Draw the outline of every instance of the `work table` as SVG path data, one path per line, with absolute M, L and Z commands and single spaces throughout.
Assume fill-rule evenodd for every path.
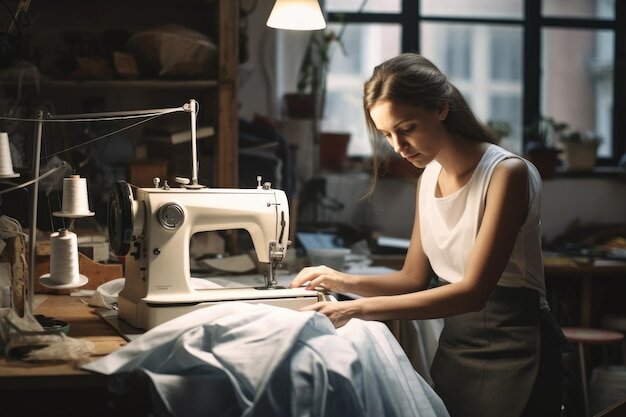
M 31 362 L 9 359 L 3 356 L 0 359 L 0 391 L 11 390 L 65 388 L 106 387 L 107 376 L 94 374 L 80 369 L 80 364 L 64 362 Z M 69 322 L 70 327 L 68 336 L 75 338 L 85 338 L 94 343 L 95 349 L 94 359 L 112 352 L 124 345 L 126 341 L 120 336 L 88 306 L 82 302 L 79 296 L 39 294 L 35 298 L 35 314 L 42 314 L 57 319 Z

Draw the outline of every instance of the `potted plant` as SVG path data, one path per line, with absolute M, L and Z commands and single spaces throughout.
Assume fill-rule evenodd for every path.
M 345 54 L 345 50 L 341 41 L 341 37 L 333 31 L 314 31 L 310 36 L 299 70 L 298 75 L 296 92 L 285 94 L 286 115 L 292 118 L 313 118 L 322 116 L 321 112 L 324 107 L 326 76 L 330 61 L 330 47 L 333 42 L 337 42 Z
M 554 177 L 559 162 L 558 155 L 561 151 L 553 145 L 553 136 L 566 128 L 566 124 L 558 123 L 553 118 L 541 116 L 538 120 L 524 128 L 524 133 L 528 140 L 525 150 L 524 155 L 527 159 L 535 165 L 543 179 L 548 179 Z
M 346 29 L 346 21 L 341 19 L 342 23 L 338 32 L 331 30 L 314 31 L 310 36 L 298 73 L 297 92 L 285 94 L 284 98 L 287 116 L 295 118 L 322 118 L 326 92 L 326 76 L 329 68 L 332 44 L 336 42 L 344 55 L 347 55 L 346 49 L 341 39 Z M 356 13 L 362 13 L 369 0 L 362 0 Z
M 563 150 L 563 160 L 568 170 L 573 171 L 587 171 L 592 170 L 595 165 L 597 157 L 597 150 L 601 141 L 599 137 L 591 133 L 582 133 L 578 131 L 566 129 L 559 137 L 559 141 Z
M 507 137 L 512 131 L 511 126 L 507 121 L 495 121 L 489 120 L 487 123 L 487 127 L 491 130 L 498 144 L 500 144 L 503 138 Z

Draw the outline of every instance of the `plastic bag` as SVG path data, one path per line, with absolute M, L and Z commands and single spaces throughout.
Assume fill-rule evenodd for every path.
M 178 25 L 164 25 L 153 29 L 139 32 L 130 37 L 126 45 L 127 50 L 137 59 L 141 73 L 145 76 L 155 76 L 175 78 L 206 78 L 215 58 L 217 48 L 210 38 L 203 34 Z

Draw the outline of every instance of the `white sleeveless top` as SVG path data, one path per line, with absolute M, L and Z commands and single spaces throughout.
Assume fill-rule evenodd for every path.
M 541 307 L 547 307 L 541 245 L 540 215 L 542 182 L 539 173 L 531 163 L 511 153 L 496 145 L 491 144 L 485 151 L 468 182 L 461 188 L 452 194 L 440 198 L 436 197 L 436 188 L 441 166 L 436 160 L 428 164 L 421 176 L 419 194 L 419 216 L 422 245 L 434 271 L 439 278 L 452 283 L 461 281 L 464 276 L 464 270 L 481 224 L 484 213 L 486 196 L 493 171 L 497 164 L 506 158 L 519 158 L 528 166 L 529 202 L 527 216 L 518 234 L 511 256 L 497 285 L 507 287 L 525 287 L 535 289 L 539 292 Z

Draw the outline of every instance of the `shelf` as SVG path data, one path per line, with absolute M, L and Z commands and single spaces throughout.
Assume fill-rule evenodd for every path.
M 107 0 L 107 3 L 125 3 L 126 5 L 129 3 L 141 4 L 142 3 L 157 3 L 155 4 L 164 3 L 197 3 L 203 5 L 214 3 L 217 1 L 215 0 L 159 0 Z M 51 3 L 88 3 L 86 4 L 93 3 L 93 0 L 54 0 L 49 2 Z
M 217 87 L 218 81 L 211 79 L 185 80 L 143 79 L 145 80 L 41 80 L 40 84 L 42 87 L 55 88 L 145 88 L 174 89 L 186 88 L 193 89 L 211 89 Z M 9 81 L 5 80 L 1 82 L 7 85 L 17 85 L 17 81 L 11 80 Z M 34 81 L 28 80 L 23 83 L 23 85 L 34 85 Z
M 617 178 L 626 178 L 626 168 L 622 167 L 614 166 L 595 166 L 592 170 L 586 171 L 572 171 L 565 169 L 567 168 L 559 167 L 557 168 L 555 178 L 606 178 L 610 177 Z
M 238 183 L 238 112 L 239 20 L 240 0 L 51 0 L 32 3 L 29 13 L 38 23 L 29 29 L 29 58 L 33 63 L 33 67 L 6 69 L 0 70 L 0 98 L 15 99 L 21 92 L 25 100 L 41 100 L 64 113 L 79 113 L 90 107 L 104 105 L 103 109 L 113 111 L 121 108 L 158 108 L 172 105 L 171 99 L 195 97 L 201 104 L 201 119 L 215 125 L 215 153 L 212 164 L 205 164 L 212 173 L 206 175 L 219 187 L 236 187 Z M 72 57 L 107 56 L 110 50 L 124 50 L 125 35 L 149 29 L 167 23 L 181 25 L 207 35 L 216 42 L 215 63 L 200 75 L 203 79 L 145 79 L 104 79 L 64 79 L 72 70 Z M 76 39 L 71 38 L 74 33 L 81 35 Z M 23 153 L 29 146 L 25 141 Z M 21 85 L 19 71 L 23 71 Z M 89 102 L 93 98 L 104 101 Z M 27 92 L 18 91 L 18 86 Z

